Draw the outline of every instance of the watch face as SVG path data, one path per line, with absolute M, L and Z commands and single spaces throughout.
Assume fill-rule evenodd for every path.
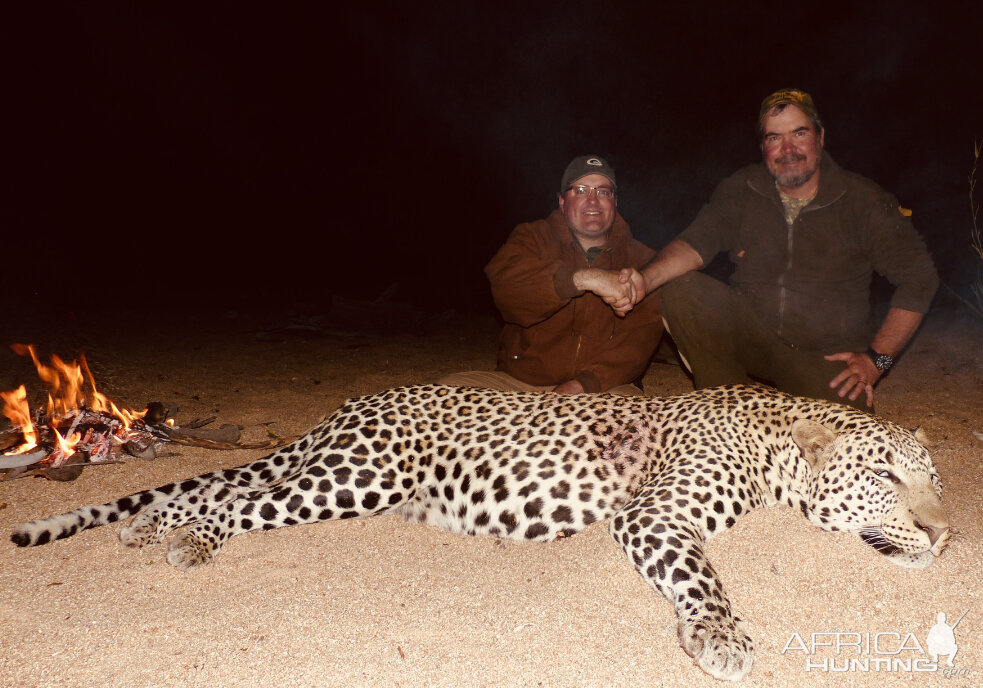
M 876 356 L 874 360 L 875 367 L 882 371 L 884 371 L 891 367 L 893 360 L 889 355 L 881 354 Z
M 875 366 L 879 371 L 883 372 L 889 369 L 893 365 L 894 360 L 890 355 L 879 353 L 872 349 L 868 350 L 868 354 Z

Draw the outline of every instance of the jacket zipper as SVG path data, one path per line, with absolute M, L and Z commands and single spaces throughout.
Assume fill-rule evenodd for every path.
M 788 255 L 785 268 L 779 280 L 780 287 L 778 313 L 778 334 L 783 337 L 784 331 L 784 316 L 787 300 L 786 277 L 792 266 L 793 259 L 792 252 L 794 245 L 794 224 L 786 221 L 787 231 L 787 249 Z M 832 205 L 845 195 L 846 191 L 842 189 L 837 196 L 817 205 L 815 199 L 808 205 L 800 211 L 796 221 L 806 212 L 812 212 Z M 749 180 L 747 184 L 750 189 L 762 196 L 768 197 Z M 779 198 L 777 202 L 777 206 L 784 220 L 785 215 L 784 206 Z
M 791 224 L 787 222 L 787 261 L 783 272 L 779 280 L 780 291 L 779 296 L 778 319 L 778 335 L 784 338 L 784 316 L 787 303 L 787 295 L 786 278 L 792 266 L 793 259 L 794 237 L 794 220 Z

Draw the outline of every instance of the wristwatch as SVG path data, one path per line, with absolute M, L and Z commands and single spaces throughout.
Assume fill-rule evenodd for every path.
M 869 348 L 866 353 L 871 359 L 878 370 L 882 372 L 887 372 L 892 367 L 895 362 L 894 358 L 887 354 L 877 352 L 873 348 Z

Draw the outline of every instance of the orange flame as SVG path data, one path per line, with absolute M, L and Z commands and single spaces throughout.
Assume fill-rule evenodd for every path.
M 97 390 L 95 381 L 84 355 L 80 355 L 81 366 L 92 390 L 92 400 L 90 404 L 90 408 L 95 411 L 110 413 L 117 418 L 123 423 L 124 428 L 128 430 L 134 420 L 141 419 L 146 415 L 147 409 L 140 411 L 120 409 L 104 395 Z
M 24 442 L 21 446 L 6 454 L 18 454 L 25 453 L 37 445 L 37 436 L 30 415 L 29 407 L 26 398 L 26 390 L 23 384 L 15 390 L 8 392 L 0 392 L 0 396 L 4 401 L 3 415 L 7 417 L 13 425 L 19 427 L 24 437 Z
M 75 452 L 75 448 L 81 438 L 81 434 L 77 432 L 72 433 L 72 435 L 66 439 L 54 427 L 52 428 L 57 444 L 57 451 L 53 457 L 53 464 L 57 467 L 69 459 Z

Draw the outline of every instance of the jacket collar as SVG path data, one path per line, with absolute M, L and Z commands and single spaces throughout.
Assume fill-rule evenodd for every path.
M 825 150 L 820 165 L 820 177 L 819 188 L 815 197 L 808 207 L 813 208 L 826 206 L 837 201 L 846 193 L 847 189 L 843 170 Z M 754 191 L 780 205 L 781 201 L 774 179 L 763 162 L 752 167 L 747 182 L 748 186 Z
M 616 210 L 615 220 L 604 247 L 605 251 L 611 250 L 615 246 L 624 242 L 632 237 L 629 225 Z M 546 219 L 555 237 L 562 242 L 571 241 L 576 243 L 576 239 L 567 225 L 565 217 L 559 209 L 554 209 Z

